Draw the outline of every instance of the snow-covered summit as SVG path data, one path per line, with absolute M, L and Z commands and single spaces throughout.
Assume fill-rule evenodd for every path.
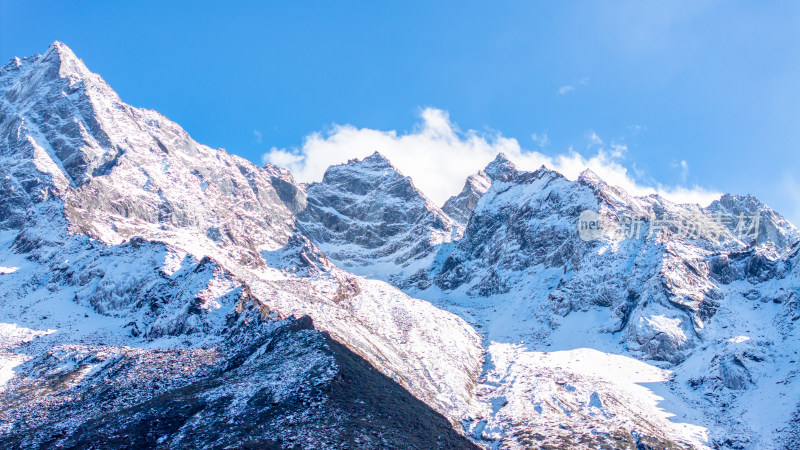
M 330 258 L 344 267 L 355 272 L 375 275 L 384 280 L 399 273 L 412 271 L 429 263 L 439 246 L 460 236 L 461 227 L 417 189 L 410 178 L 403 175 L 382 155 L 377 152 L 365 158 L 330 167 L 326 172 L 321 182 L 309 185 L 306 190 L 308 197 L 307 208 L 298 215 L 300 229 L 315 241 Z
M 800 232 L 792 223 L 751 194 L 741 195 L 724 194 L 719 200 L 714 202 L 706 209 L 713 214 L 723 214 L 730 217 L 758 217 L 758 232 L 755 237 L 756 245 L 771 242 L 780 248 L 786 248 L 800 241 Z
M 493 180 L 506 181 L 515 175 L 518 170 L 516 165 L 502 152 L 497 155 L 495 159 L 486 166 L 483 171 L 489 178 Z
M 502 152 L 482 170 L 468 177 L 461 192 L 447 200 L 441 209 L 458 223 L 465 225 L 477 203 L 490 187 L 492 182 L 496 180 L 502 181 L 506 181 L 515 176 L 518 172 L 515 164 L 509 160 L 507 156 Z
M 361 159 L 352 159 L 347 161 L 347 163 L 340 166 L 352 166 L 357 165 L 360 170 L 371 170 L 375 171 L 392 170 L 397 171 L 397 170 L 390 160 L 378 151 L 374 151 L 371 155 Z M 339 166 L 332 166 L 329 170 L 334 168 Z
M 89 71 L 89 70 L 81 59 L 80 60 L 69 47 L 60 41 L 54 41 L 41 58 L 42 64 L 58 66 L 59 72 L 59 76 L 63 78 L 69 78 L 75 81 L 83 81 L 90 82 L 99 76 Z

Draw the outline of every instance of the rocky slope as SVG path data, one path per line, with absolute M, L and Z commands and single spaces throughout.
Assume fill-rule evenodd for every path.
M 14 378 L 0 398 L 6 408 L 4 426 L 9 431 L 3 438 L 3 447 L 79 448 L 96 447 L 154 448 L 243 447 L 272 448 L 299 447 L 344 447 L 346 442 L 366 447 L 463 448 L 475 447 L 453 429 L 448 421 L 340 343 L 314 330 L 309 317 L 269 323 L 240 322 L 224 343 L 212 348 L 158 349 L 111 346 L 59 345 L 27 363 L 27 375 Z
M 508 158 L 505 154 L 500 153 L 486 168 L 468 177 L 462 190 L 458 195 L 453 196 L 446 201 L 441 210 L 462 225 L 466 225 L 473 211 L 481 197 L 487 192 L 494 180 L 506 180 L 514 176 L 517 172 L 517 168 Z

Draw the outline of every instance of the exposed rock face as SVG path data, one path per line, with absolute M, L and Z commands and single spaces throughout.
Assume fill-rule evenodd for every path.
M 505 154 L 501 153 L 484 169 L 475 174 L 468 177 L 464 187 L 459 194 L 448 199 L 442 208 L 443 211 L 460 224 L 466 225 L 473 210 L 482 196 L 487 192 L 493 181 L 497 180 L 506 181 L 512 177 L 517 173 L 517 167 L 509 160 Z
M 373 274 L 383 279 L 402 272 L 411 272 L 428 264 L 441 244 L 449 242 L 460 235 L 461 227 L 452 220 L 415 188 L 410 178 L 404 176 L 383 156 L 377 153 L 359 161 L 353 160 L 345 164 L 329 167 L 322 181 L 307 186 L 308 206 L 298 216 L 299 228 L 309 237 L 335 262 L 356 273 Z M 389 267 L 389 271 L 382 271 L 383 267 Z
M 269 173 L 271 182 L 279 197 L 290 210 L 295 214 L 297 214 L 305 210 L 307 206 L 307 195 L 302 187 L 296 183 L 292 175 L 287 169 L 281 168 L 271 164 L 267 164 L 264 168 Z
M 746 244 L 763 244 L 769 242 L 781 249 L 789 247 L 800 240 L 800 234 L 794 226 L 787 220 L 755 197 L 749 194 L 745 196 L 726 194 L 706 208 L 713 214 L 722 214 L 737 219 L 741 217 L 758 217 L 758 222 L 754 223 L 758 228 L 752 240 Z
M 461 224 L 466 225 L 473 209 L 474 209 L 480 199 L 490 187 L 491 181 L 484 171 L 481 171 L 468 177 L 462 190 L 459 194 L 448 199 L 442 208 L 442 211 L 449 215 L 451 218 Z

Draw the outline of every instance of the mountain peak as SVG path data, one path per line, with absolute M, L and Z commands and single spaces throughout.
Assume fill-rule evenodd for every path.
M 0 69 L 0 73 L 16 68 L 18 68 L 23 64 L 23 60 L 18 57 L 13 57 L 6 65 L 1 68 Z
M 370 155 L 361 159 L 349 159 L 346 163 L 329 167 L 326 171 L 326 177 L 329 172 L 337 172 L 344 171 L 349 172 L 353 170 L 366 173 L 373 173 L 377 175 L 384 175 L 388 172 L 397 172 L 399 175 L 399 170 L 382 154 L 376 151 Z
M 55 55 L 62 60 L 71 60 L 69 59 L 80 60 L 75 54 L 70 47 L 69 47 L 64 43 L 60 41 L 56 40 L 48 46 L 48 48 L 42 56 L 47 57 Z
M 513 164 L 506 154 L 503 152 L 499 152 L 496 156 L 495 159 L 489 164 Z
M 394 169 L 394 167 L 388 158 L 376 150 L 375 152 L 359 161 L 358 162 L 372 166 L 382 166 Z M 350 161 L 356 161 L 355 159 Z
M 316 241 L 324 253 L 333 261 L 372 275 L 376 274 L 375 260 L 401 265 L 397 272 L 378 272 L 385 281 L 391 276 L 407 276 L 419 270 L 421 261 L 434 256 L 437 245 L 448 241 L 461 232 L 459 226 L 415 187 L 411 178 L 405 176 L 382 154 L 376 152 L 362 159 L 353 159 L 344 164 L 328 167 L 321 182 L 310 184 L 306 190 L 307 206 L 298 216 L 298 224 L 303 233 Z M 404 271 L 413 264 L 415 268 Z
M 518 171 L 516 166 L 505 154 L 500 152 L 493 161 L 488 164 L 484 170 L 487 176 L 492 180 L 506 181 L 513 177 Z
M 325 172 L 321 183 L 312 183 L 312 185 L 319 184 L 339 185 L 346 189 L 355 189 L 363 194 L 374 189 L 378 189 L 387 179 L 407 179 L 384 155 L 376 151 L 370 155 L 361 159 L 353 158 L 344 163 L 330 166 Z
M 20 76 L 26 78 L 26 82 L 21 84 L 32 94 L 36 91 L 41 91 L 41 86 L 59 79 L 65 80 L 71 85 L 79 82 L 83 82 L 98 86 L 106 94 L 110 94 L 111 90 L 99 76 L 90 71 L 81 59 L 64 43 L 59 41 L 54 41 L 42 55 L 38 53 L 32 56 L 24 58 L 14 57 L 4 66 L 0 70 L 0 76 L 6 81 L 0 81 L 0 83 L 9 86 L 13 84 L 12 80 Z M 59 93 L 64 87 L 52 85 Z M 33 86 L 38 86 L 37 90 Z
M 59 41 L 54 41 L 48 48 L 48 50 L 40 57 L 39 61 L 45 65 L 54 66 L 58 67 L 58 73 L 61 77 L 65 77 L 73 76 L 82 79 L 88 78 L 92 75 L 81 59 L 77 57 L 73 51 L 65 44 Z
M 58 52 L 60 54 L 66 54 L 70 55 L 75 56 L 71 49 L 64 43 L 57 40 L 50 44 L 46 53 L 52 51 Z
M 594 172 L 588 168 L 581 172 L 578 179 L 589 183 L 594 184 L 603 183 L 603 180 Z

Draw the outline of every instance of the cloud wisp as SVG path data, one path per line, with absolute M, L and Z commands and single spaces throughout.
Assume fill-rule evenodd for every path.
M 549 143 L 549 137 L 547 132 L 542 132 L 544 133 L 534 133 L 531 135 L 531 139 L 541 148 L 545 148 Z
M 682 160 L 678 162 L 674 162 L 671 164 L 673 168 L 680 169 L 680 177 L 682 182 L 685 183 L 687 180 L 689 173 L 689 166 L 687 160 Z
M 560 86 L 556 92 L 560 97 L 574 91 L 580 86 L 586 86 L 589 82 L 589 78 L 582 78 L 576 83 Z
M 393 130 L 388 131 L 360 128 L 350 125 L 335 125 L 327 132 L 315 132 L 305 138 L 302 147 L 290 150 L 273 148 L 263 156 L 263 160 L 289 169 L 300 182 L 320 181 L 328 166 L 343 163 L 350 159 L 366 157 L 376 151 L 382 153 L 404 174 L 411 177 L 417 187 L 436 203 L 441 205 L 446 199 L 460 191 L 466 178 L 484 167 L 502 151 L 523 170 L 534 170 L 544 165 L 561 173 L 570 179 L 576 179 L 583 170 L 590 169 L 607 182 L 636 195 L 659 194 L 675 202 L 707 204 L 719 197 L 719 193 L 696 186 L 645 185 L 637 181 L 622 163 L 627 147 L 613 142 L 606 144 L 593 132 L 589 134 L 591 147 L 596 152 L 588 158 L 571 149 L 562 154 L 546 155 L 537 151 L 523 149 L 516 139 L 503 136 L 499 133 L 487 134 L 472 130 L 462 131 L 451 121 L 447 112 L 439 109 L 427 108 L 420 112 L 420 121 L 413 131 L 403 134 Z
M 574 86 L 569 85 L 565 85 L 560 87 L 557 91 L 558 95 L 564 95 L 575 90 Z

